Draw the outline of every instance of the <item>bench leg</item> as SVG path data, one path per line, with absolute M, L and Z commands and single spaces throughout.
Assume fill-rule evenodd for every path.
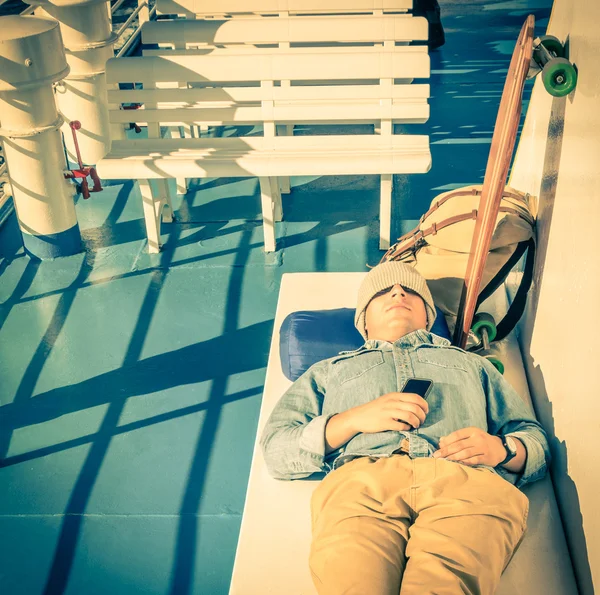
M 285 194 L 289 194 L 291 191 L 290 179 L 289 176 L 280 176 L 279 179 L 279 188 L 281 193 Z M 287 136 L 293 136 L 294 125 L 284 125 L 284 134 Z
M 276 205 L 275 202 L 276 199 L 273 195 L 273 188 L 276 184 L 271 183 L 272 178 L 266 177 L 260 177 L 259 179 L 261 194 L 261 201 L 263 218 L 264 248 L 265 252 L 274 252 L 276 249 L 275 224 Z
M 155 181 L 157 188 L 157 193 L 153 195 L 155 199 L 160 201 L 162 205 L 162 222 L 173 222 L 174 218 L 173 216 L 172 197 L 168 179 L 159 179 Z
M 282 194 L 287 194 L 291 193 L 290 180 L 289 176 L 283 176 L 279 177 L 279 189 Z
M 183 178 L 176 178 L 176 185 L 178 194 L 186 194 L 188 189 L 187 184 L 187 179 Z M 170 134 L 171 138 L 182 138 L 181 132 L 179 126 L 170 126 Z M 188 132 L 190 130 L 190 126 L 188 124 L 187 129 L 184 125 L 184 137 L 188 138 L 188 137 L 192 135 Z
M 187 185 L 187 179 L 183 178 L 177 178 L 176 180 L 177 192 L 179 194 L 185 195 L 186 194 L 188 190 Z
M 277 177 L 269 178 L 271 186 L 272 197 L 274 206 L 274 220 L 277 222 L 282 221 L 283 217 L 282 199 L 281 194 L 279 183 L 279 179 Z
M 173 222 L 173 213 L 170 192 L 168 185 L 168 180 L 164 179 L 156 180 L 157 184 L 157 189 L 152 188 L 150 180 L 139 180 L 140 191 L 142 196 L 144 217 L 146 226 L 149 253 L 159 253 L 162 245 L 160 234 L 162 221 L 169 222 Z
M 382 174 L 381 177 L 380 202 L 380 231 L 379 250 L 387 250 L 390 246 L 391 225 L 392 189 L 392 174 Z
M 160 234 L 160 227 L 161 223 L 160 219 L 161 205 L 155 203 L 152 189 L 150 184 L 150 180 L 139 180 L 139 185 L 142 197 L 144 217 L 146 226 L 149 253 L 158 253 L 161 247 Z

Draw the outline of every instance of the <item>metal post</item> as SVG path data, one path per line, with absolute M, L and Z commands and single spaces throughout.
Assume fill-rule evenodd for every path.
M 74 205 L 75 186 L 65 178 L 66 163 L 60 130 L 63 120 L 56 108 L 52 85 L 66 76 L 69 71 L 58 24 L 55 20 L 30 16 L 0 16 L 0 62 L 4 65 L 0 70 L 0 112 L 2 119 L 0 133 L 12 186 L 14 203 L 26 250 L 33 258 L 46 259 L 75 254 L 81 250 L 81 238 Z
M 105 0 L 24 0 L 36 7 L 35 15 L 54 17 L 59 22 L 68 62 L 71 72 L 62 83 L 56 86 L 56 99 L 60 111 L 65 120 L 63 131 L 69 160 L 73 163 L 77 161 L 71 133 L 68 126 L 71 121 L 80 121 L 82 126 L 79 132 L 79 142 L 83 161 L 87 165 L 92 165 L 106 155 L 110 148 L 111 138 L 123 138 L 122 127 L 111 127 L 109 122 L 107 88 L 105 72 L 106 61 L 114 56 L 113 46 L 118 36 L 113 34 L 109 2 Z

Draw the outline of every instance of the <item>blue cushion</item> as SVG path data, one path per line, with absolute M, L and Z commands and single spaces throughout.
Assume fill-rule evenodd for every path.
M 364 340 L 354 325 L 355 309 L 341 308 L 341 309 L 293 312 L 284 319 L 280 332 L 280 355 L 283 372 L 288 379 L 294 381 L 313 365 L 319 361 L 335 356 L 342 351 L 349 351 L 357 349 L 364 344 Z M 450 332 L 443 314 L 437 307 L 437 317 L 431 332 L 437 335 L 451 340 Z

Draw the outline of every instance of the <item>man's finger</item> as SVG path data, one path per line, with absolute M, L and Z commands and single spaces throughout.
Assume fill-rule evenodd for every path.
M 423 409 L 427 413 L 429 413 L 429 406 L 426 400 L 419 395 L 414 393 L 399 393 L 400 396 L 399 399 L 400 402 L 411 402 L 417 405 Z
M 413 426 L 401 420 L 394 420 L 394 427 L 390 428 L 391 430 L 402 431 L 409 431 L 413 429 Z
M 465 438 L 449 445 L 440 446 L 441 457 L 446 457 L 453 454 L 465 449 L 474 447 L 470 438 Z
M 468 447 L 460 450 L 452 454 L 450 454 L 444 457 L 447 460 L 458 461 L 462 462 L 471 458 L 476 457 L 483 454 L 474 447 Z
M 471 466 L 475 465 L 484 464 L 482 460 L 481 455 L 475 455 L 475 456 L 465 459 L 462 460 L 461 463 Z
M 411 412 L 406 410 L 398 410 L 392 414 L 393 419 L 397 421 L 403 422 L 409 424 L 413 428 L 419 427 L 422 423 L 418 416 Z
M 471 437 L 473 432 L 477 428 L 467 427 L 456 431 L 446 436 L 440 437 L 440 445 L 448 446 L 448 445 L 460 440 Z
M 407 411 L 412 413 L 418 417 L 423 423 L 426 418 L 426 414 L 421 407 L 413 403 L 401 402 L 394 407 L 394 411 Z
M 448 452 L 447 449 L 443 448 L 434 452 L 433 455 L 436 459 L 440 458 L 445 459 L 449 461 L 463 461 L 471 457 L 475 457 L 484 454 L 475 446 L 465 446 L 459 449 L 456 449 L 452 452 Z
M 398 403 L 393 406 L 388 408 L 387 411 L 394 417 L 399 418 L 403 418 L 410 417 L 411 419 L 416 418 L 420 423 L 425 420 L 426 416 L 422 409 L 416 405 L 408 403 Z

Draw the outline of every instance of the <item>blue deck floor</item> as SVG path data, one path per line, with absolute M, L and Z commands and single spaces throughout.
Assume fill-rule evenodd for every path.
M 378 261 L 378 180 L 374 175 L 340 178 L 294 179 L 292 195 L 284 198 L 285 222 L 279 227 L 277 253 L 263 254 L 258 187 L 255 179 L 193 181 L 188 195 L 178 198 L 178 223 L 163 226 L 169 238 L 161 255 L 147 255 L 139 190 L 131 184 L 113 185 L 76 206 L 86 251 L 78 256 L 37 264 L 24 255 L 14 214 L 0 229 L 0 590 L 1 595 L 74 594 L 224 594 L 228 592 L 248 478 L 281 274 L 300 271 L 359 271 Z M 431 121 L 412 129 L 430 133 L 433 165 L 429 174 L 396 179 L 394 199 L 395 236 L 413 227 L 434 196 L 444 190 L 482 180 L 502 85 L 515 38 L 527 13 L 536 14 L 538 35 L 546 32 L 551 0 L 467 2 L 442 3 L 447 44 L 432 54 Z

